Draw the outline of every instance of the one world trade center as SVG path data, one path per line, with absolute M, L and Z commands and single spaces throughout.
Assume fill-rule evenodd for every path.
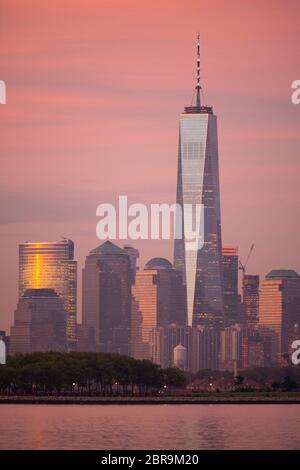
M 191 106 L 185 107 L 184 112 L 180 115 L 179 134 L 177 188 L 177 194 L 176 201 L 182 210 L 181 238 L 176 238 L 174 246 L 174 267 L 182 271 L 184 282 L 186 286 L 188 321 L 189 326 L 204 325 L 219 326 L 223 320 L 223 283 L 221 253 L 221 227 L 218 152 L 217 119 L 213 112 L 213 108 L 202 104 L 200 77 L 200 47 L 198 34 L 197 53 L 197 77 L 194 100 Z M 185 235 L 185 224 L 187 224 L 187 208 L 192 206 L 201 205 L 202 209 L 201 225 L 202 241 L 201 245 L 189 242 Z

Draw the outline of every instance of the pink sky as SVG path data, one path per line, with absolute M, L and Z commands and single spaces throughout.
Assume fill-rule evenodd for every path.
M 0 78 L 7 84 L 7 104 L 0 107 L 1 132 L 0 215 L 1 254 L 0 277 L 0 327 L 9 330 L 17 300 L 17 244 L 26 241 L 58 240 L 62 234 L 75 240 L 80 273 L 87 252 L 101 242 L 95 236 L 96 221 L 95 210 L 98 203 L 114 201 L 119 194 L 127 194 L 130 202 L 175 202 L 177 158 L 178 114 L 190 103 L 194 88 L 196 34 L 200 30 L 202 80 L 206 101 L 213 105 L 219 121 L 220 172 L 223 244 L 238 246 L 243 260 L 252 242 L 257 245 L 248 266 L 250 272 L 264 274 L 273 268 L 292 268 L 300 271 L 299 229 L 300 145 L 300 107 L 291 104 L 291 82 L 300 78 L 299 60 L 300 44 L 300 5 L 298 0 L 247 1 L 221 0 L 153 0 L 42 0 L 0 0 Z M 135 242 L 141 253 L 141 266 L 152 256 L 172 257 L 172 242 Z

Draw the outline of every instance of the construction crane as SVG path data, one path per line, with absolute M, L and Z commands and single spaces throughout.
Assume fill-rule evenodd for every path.
M 239 260 L 239 269 L 243 271 L 243 275 L 245 275 L 246 267 L 248 263 L 250 257 L 255 245 L 253 244 L 255 243 L 253 243 L 250 248 L 249 253 L 248 251 L 248 255 L 244 264 Z
M 243 307 L 242 312 L 242 323 L 245 323 L 246 325 L 257 324 L 258 317 L 257 306 L 258 299 L 255 292 L 253 292 L 253 286 L 251 282 L 248 284 L 246 273 L 246 269 L 249 259 L 254 248 L 254 242 L 251 246 L 244 264 L 239 260 L 239 270 L 242 270 L 243 274 L 242 283 L 242 291 L 243 295 L 242 300 Z

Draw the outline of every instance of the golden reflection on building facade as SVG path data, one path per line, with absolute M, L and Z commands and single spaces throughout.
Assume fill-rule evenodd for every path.
M 19 245 L 19 298 L 23 295 L 27 289 L 31 289 L 52 288 L 61 297 L 67 316 L 67 332 L 68 348 L 73 349 L 76 344 L 76 325 L 77 303 L 77 263 L 74 259 L 74 245 L 73 241 L 67 239 L 63 239 L 59 242 L 42 242 L 38 243 L 30 242 L 26 242 Z

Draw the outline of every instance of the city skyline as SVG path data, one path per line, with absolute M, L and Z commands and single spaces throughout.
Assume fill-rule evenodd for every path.
M 200 369 L 232 370 L 234 377 L 238 377 L 238 369 L 243 367 L 284 365 L 293 352 L 292 344 L 299 330 L 300 276 L 292 269 L 273 270 L 266 276 L 261 288 L 259 275 L 248 274 L 246 269 L 255 244 L 251 245 L 246 261 L 239 260 L 237 247 L 222 246 L 217 118 L 212 107 L 205 103 L 200 78 L 200 40 L 198 32 L 196 47 L 196 85 L 192 103 L 180 114 L 179 131 L 174 241 L 174 264 L 162 256 L 148 260 L 142 272 L 138 269 L 139 250 L 127 243 L 123 248 L 112 242 L 109 228 L 106 240 L 88 253 L 82 273 L 82 323 L 77 320 L 77 263 L 74 259 L 74 242 L 64 238 L 59 242 L 26 242 L 19 245 L 19 298 L 9 341 L 10 353 L 56 350 L 67 347 L 67 351 L 114 353 L 168 365 L 195 372 Z M 138 204 L 131 214 L 140 220 L 131 238 L 149 238 L 142 235 L 144 217 Z M 115 208 L 107 203 L 100 214 L 108 214 L 107 227 Z M 238 291 L 238 271 L 243 271 L 241 296 Z M 161 215 L 163 225 L 170 216 L 169 209 Z M 124 230 L 124 223 L 119 214 L 118 228 Z
M 238 368 L 257 366 L 283 366 L 292 360 L 293 342 L 299 337 L 300 287 L 300 275 L 293 270 L 288 269 L 272 270 L 259 285 L 259 276 L 245 274 L 245 265 L 239 265 L 237 248 L 222 247 L 224 272 L 221 284 L 225 281 L 224 309 L 218 321 L 188 324 L 185 286 L 182 281 L 182 274 L 167 259 L 155 258 L 148 261 L 143 271 L 137 270 L 138 249 L 127 245 L 122 248 L 108 240 L 89 252 L 83 271 L 83 325 L 77 323 L 76 334 L 71 341 L 67 327 L 69 308 L 68 300 L 73 300 L 74 289 L 69 292 L 69 282 L 76 280 L 76 263 L 73 259 L 74 247 L 72 240 L 64 240 L 60 242 L 28 243 L 19 245 L 19 299 L 14 314 L 14 322 L 10 329 L 10 339 L 2 329 L 0 333 L 9 346 L 9 353 L 56 350 L 56 343 L 59 350 L 114 353 L 131 356 L 135 359 L 146 359 L 171 366 L 175 363 L 175 350 L 184 371 L 189 365 L 195 373 L 198 367 L 216 370 L 233 370 L 236 376 Z M 239 268 L 243 270 L 243 296 L 239 295 L 236 288 Z M 64 266 L 71 262 L 71 278 L 64 278 L 66 271 Z
M 28 22 L 19 24 L 24 12 L 20 6 L 20 16 L 16 15 L 15 2 L 2 2 L 6 21 L 3 26 L 3 47 L 11 53 L 3 58 L 3 77 L 7 83 L 8 101 L 0 110 L 6 131 L 1 142 L 3 164 L 1 177 L 3 201 L 1 209 L 2 234 L 1 253 L 3 267 L 0 272 L 1 328 L 8 330 L 12 322 L 16 301 L 17 245 L 26 240 L 57 240 L 62 234 L 74 240 L 80 273 L 86 253 L 96 244 L 94 211 L 99 202 L 112 200 L 116 192 L 124 188 L 132 200 L 149 201 L 155 196 L 158 202 L 173 202 L 176 184 L 177 117 L 193 84 L 193 43 L 196 32 L 200 30 L 203 60 L 203 78 L 207 103 L 213 102 L 219 117 L 223 243 L 239 247 L 240 258 L 244 259 L 251 243 L 256 242 L 255 252 L 248 267 L 248 273 L 264 275 L 272 269 L 290 268 L 300 272 L 296 218 L 298 169 L 297 148 L 298 137 L 297 122 L 300 109 L 290 103 L 290 84 L 297 76 L 297 66 L 293 53 L 297 30 L 296 13 L 299 6 L 285 11 L 283 2 L 276 2 L 273 24 L 267 23 L 268 5 L 261 8 L 259 18 L 252 12 L 246 17 L 236 3 L 244 30 L 239 30 L 231 18 L 230 9 L 221 9 L 222 23 L 207 4 L 191 2 L 190 21 L 182 33 L 179 2 L 173 2 L 176 22 L 167 35 L 165 20 L 171 14 L 164 1 L 161 5 L 161 16 L 154 30 L 144 35 L 142 27 L 131 21 L 127 11 L 120 9 L 115 21 L 120 25 L 118 37 L 104 28 L 98 33 L 97 15 L 92 21 L 93 4 L 88 5 L 85 12 L 91 24 L 82 30 L 73 29 L 83 12 L 83 3 L 78 1 L 72 14 L 74 22 L 68 26 L 74 44 L 89 52 L 85 59 L 86 73 L 71 53 L 69 71 L 64 66 L 64 53 L 72 51 L 72 45 L 64 31 L 65 26 L 49 4 L 35 12 L 34 19 L 40 18 L 39 26 L 29 35 L 31 1 L 27 4 Z M 163 242 L 139 243 L 134 245 L 141 251 L 141 267 L 150 257 L 161 256 L 172 259 L 172 243 Z M 20 58 L 20 35 L 28 34 L 29 53 L 25 64 Z M 120 40 L 122 44 L 123 75 L 121 86 L 118 74 Z M 232 41 L 236 33 L 241 41 L 232 60 Z M 147 13 L 137 2 L 130 2 L 146 19 Z M 112 11 L 107 5 L 103 10 L 104 17 L 111 18 Z M 50 65 L 55 57 L 59 65 L 54 72 Z M 25 122 L 22 110 L 31 102 Z M 135 144 L 144 148 L 142 160 Z M 36 57 L 46 66 L 44 70 L 35 61 Z M 133 47 L 137 35 L 140 39 L 140 46 Z M 132 129 L 136 129 L 135 140 L 129 136 Z M 179 52 L 179 59 L 172 61 L 175 51 Z M 122 147 L 115 139 L 116 128 Z M 154 14 L 149 11 L 150 21 L 154 22 Z M 278 75 L 278 51 L 281 63 Z M 67 5 L 61 1 L 61 12 Z M 88 119 L 83 123 L 79 114 Z M 162 52 L 156 54 L 159 43 Z M 62 34 L 53 36 L 53 30 Z M 255 24 L 256 36 L 252 35 Z
M 300 135 L 299 0 L 240 1 L 236 0 L 37 0 L 0 0 L 0 259 L 0 448 L 5 451 L 4 461 L 55 461 L 81 460 L 105 465 L 194 464 L 216 461 L 232 465 L 232 451 L 250 451 L 254 463 L 257 451 L 300 449 L 300 257 L 300 158 Z

